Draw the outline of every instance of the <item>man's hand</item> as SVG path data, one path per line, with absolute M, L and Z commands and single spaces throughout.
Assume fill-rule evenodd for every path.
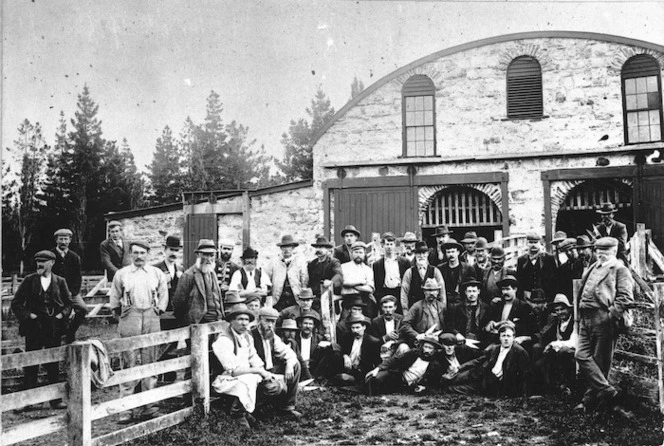
M 326 348 L 330 346 L 331 344 L 331 342 L 327 341 L 322 341 L 317 345 L 321 348 Z
M 465 338 L 461 333 L 457 333 L 456 336 L 457 343 L 462 344 L 464 344 L 466 339 Z
M 393 330 L 386 336 L 391 340 L 396 341 L 399 337 L 399 333 L 395 330 Z
M 328 288 L 332 285 L 332 281 L 328 279 L 324 279 L 326 280 L 323 280 L 323 286 L 324 288 Z
M 418 341 L 423 339 L 427 336 L 426 335 L 425 333 L 420 333 L 416 336 L 416 340 L 418 340 Z
M 351 359 L 348 355 L 344 355 L 343 357 L 344 363 L 344 367 L 347 371 L 348 370 L 352 369 L 352 363 Z
M 490 320 L 486 327 L 486 331 L 491 332 L 496 330 L 497 322 L 492 320 L 491 322 Z
M 491 302 L 493 304 L 497 304 L 501 302 L 502 298 L 500 297 L 494 297 Z
M 37 317 L 37 314 L 31 313 L 30 312 L 29 317 L 32 320 L 37 319 L 38 315 Z
M 61 320 L 63 318 L 63 314 L 62 313 L 58 313 L 55 317 L 56 319 Z
M 379 368 L 377 367 L 367 373 L 365 377 L 365 381 L 367 381 L 371 378 L 375 378 L 377 375 L 379 371 Z
M 225 292 L 229 290 L 229 285 L 225 284 L 227 283 L 222 283 L 221 287 L 220 288 L 222 292 Z
M 516 338 L 515 336 L 514 342 L 520 345 L 524 342 L 530 341 L 532 337 L 528 336 L 517 336 Z
M 286 380 L 289 381 L 293 379 L 294 377 L 294 370 L 293 366 L 286 365 L 284 375 Z

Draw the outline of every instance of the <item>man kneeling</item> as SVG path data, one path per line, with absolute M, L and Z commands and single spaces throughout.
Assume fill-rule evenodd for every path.
M 244 304 L 239 304 L 226 316 L 231 325 L 221 333 L 211 347 L 225 371 L 215 379 L 211 386 L 217 393 L 231 395 L 233 399 L 230 410 L 231 416 L 236 419 L 240 426 L 249 428 L 249 420 L 253 420 L 251 414 L 255 408 L 257 393 L 267 396 L 278 397 L 278 413 L 298 418 L 302 415 L 294 410 L 297 388 L 297 380 L 300 370 L 295 355 L 289 347 L 284 345 L 276 336 L 272 339 L 266 339 L 262 347 L 266 355 L 265 347 L 270 348 L 272 359 L 281 358 L 285 364 L 275 364 L 274 371 L 284 370 L 283 375 L 266 370 L 264 362 L 259 355 L 254 344 L 254 338 L 248 331 L 248 327 L 254 316 Z M 273 323 L 276 321 L 276 316 L 270 315 L 266 319 Z M 290 356 L 294 357 L 294 362 L 290 360 Z

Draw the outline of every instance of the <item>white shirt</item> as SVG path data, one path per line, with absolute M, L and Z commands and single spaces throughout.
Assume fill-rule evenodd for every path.
M 363 263 L 357 264 L 352 261 L 351 262 L 347 262 L 341 265 L 344 283 L 358 283 L 363 282 L 374 290 L 375 290 L 374 281 L 374 276 L 372 268 Z M 354 287 L 348 287 L 344 286 L 342 289 L 342 294 L 354 293 L 355 291 Z
M 271 344 L 269 340 L 262 338 L 263 348 L 265 356 L 265 370 L 269 370 L 273 368 L 272 353 Z
M 116 308 L 120 306 L 134 306 L 138 309 L 147 309 L 153 307 L 165 312 L 168 302 L 168 290 L 166 277 L 160 269 L 149 265 L 138 267 L 134 265 L 130 265 L 120 269 L 114 277 L 109 295 L 111 308 Z
M 384 257 L 385 276 L 384 285 L 387 288 L 396 288 L 400 286 L 401 281 L 397 258 L 392 258 Z
M 40 276 L 40 280 L 42 287 L 44 291 L 48 290 L 52 280 L 52 275 L 50 274 L 47 276 Z
M 513 305 L 513 300 L 509 302 L 505 302 L 502 312 L 501 319 L 501 321 L 507 321 L 512 307 Z
M 301 338 L 301 356 L 304 361 L 309 361 L 310 359 L 311 345 L 311 338 Z
M 418 357 L 409 369 L 405 370 L 402 375 L 405 380 L 409 386 L 415 384 L 420 381 L 426 372 L 430 362 Z
M 385 320 L 386 335 L 394 331 L 395 329 L 395 323 L 394 319 L 393 319 L 389 321 Z
M 359 368 L 359 365 L 361 357 L 361 352 L 362 338 L 358 339 L 356 338 L 353 342 L 350 355 L 351 362 L 352 368 Z
M 501 346 L 500 352 L 497 359 L 496 363 L 491 371 L 498 379 L 501 379 L 503 375 L 503 371 L 502 367 L 505 359 L 511 348 L 505 348 Z

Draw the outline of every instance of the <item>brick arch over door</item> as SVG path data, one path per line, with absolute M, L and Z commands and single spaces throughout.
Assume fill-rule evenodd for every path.
M 484 203 L 490 219 L 484 223 L 499 224 L 500 225 L 503 217 L 501 212 L 502 206 L 502 196 L 499 184 L 487 183 L 479 183 L 476 184 L 440 185 L 436 186 L 422 187 L 418 190 L 419 212 L 419 220 L 421 226 L 428 226 L 441 224 L 438 219 L 432 216 L 433 208 L 438 200 L 450 189 L 471 189 L 480 193 L 478 198 L 485 197 L 488 203 Z M 469 223 L 460 225 L 459 222 L 453 222 L 445 221 L 445 224 L 455 226 L 474 226 L 478 225 L 471 216 Z M 474 209 L 480 207 L 479 200 Z M 486 216 L 481 218 L 485 220 Z

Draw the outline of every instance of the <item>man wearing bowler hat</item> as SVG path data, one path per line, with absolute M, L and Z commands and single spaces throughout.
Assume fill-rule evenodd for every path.
M 266 296 L 271 283 L 269 279 L 257 265 L 258 251 L 248 246 L 241 255 L 242 267 L 233 273 L 229 287 L 230 290 L 238 291 L 242 295 L 252 292 L 259 292 L 262 296 Z
M 431 251 L 428 257 L 429 264 L 435 267 L 441 264 L 447 260 L 445 253 L 445 251 L 442 247 L 443 244 L 447 242 L 450 238 L 451 232 L 447 226 L 443 225 L 436 228 L 436 229 L 433 235 L 436 241 L 436 245 Z
M 281 242 L 277 244 L 282 252 L 264 268 L 263 273 L 269 278 L 272 285 L 272 304 L 278 312 L 288 307 L 296 304 L 295 298 L 300 294 L 301 290 L 308 282 L 307 269 L 302 259 L 294 255 L 294 249 L 299 245 L 289 233 L 282 237 Z
M 555 258 L 550 254 L 544 251 L 540 235 L 534 232 L 527 233 L 527 252 L 517 259 L 516 276 L 520 285 L 519 293 L 519 297 L 523 297 L 525 301 L 531 302 L 531 296 L 534 290 L 539 289 L 543 291 L 546 302 L 551 302 L 556 294 L 557 286 L 557 268 Z
M 447 301 L 450 305 L 461 301 L 460 288 L 462 283 L 466 281 L 474 278 L 474 268 L 467 263 L 461 261 L 460 257 L 463 247 L 454 239 L 450 239 L 441 246 L 446 253 L 447 261 L 438 266 L 444 281 Z
M 174 312 L 180 326 L 218 321 L 224 319 L 224 305 L 220 288 L 215 273 L 216 244 L 210 239 L 200 239 L 195 252 L 197 257 L 194 265 L 185 271 L 179 281 L 173 300 Z
M 119 317 L 118 332 L 121 337 L 129 337 L 152 333 L 160 331 L 159 315 L 166 310 L 168 303 L 168 289 L 165 275 L 157 268 L 146 264 L 150 248 L 147 243 L 139 241 L 133 241 L 130 245 L 132 264 L 122 268 L 115 274 L 109 295 L 110 299 L 110 307 Z M 122 368 L 134 368 L 139 361 L 142 366 L 157 361 L 157 347 L 147 347 L 123 352 L 121 359 Z M 131 381 L 119 385 L 121 398 L 138 392 L 138 381 Z M 149 376 L 140 380 L 140 387 L 144 392 L 156 388 L 157 376 Z M 121 413 L 119 422 L 126 423 L 139 418 L 140 408 L 132 412 L 128 411 Z M 148 419 L 157 417 L 157 408 L 155 404 L 147 404 L 143 410 L 143 418 Z
M 347 225 L 341 232 L 341 236 L 344 242 L 340 246 L 335 247 L 333 255 L 341 264 L 343 264 L 351 261 L 351 247 L 359 238 L 362 234 L 352 225 Z
M 602 204 L 596 212 L 601 218 L 601 222 L 596 227 L 596 233 L 598 238 L 603 237 L 614 237 L 618 242 L 618 258 L 627 261 L 625 250 L 628 237 L 627 229 L 625 224 L 615 221 L 615 215 L 617 210 L 613 203 L 608 202 Z
M 334 294 L 340 294 L 342 279 L 341 265 L 338 259 L 331 256 L 331 250 L 334 246 L 323 236 L 319 236 L 312 245 L 315 250 L 316 257 L 307 264 L 308 280 L 308 286 L 312 291 L 315 297 L 313 307 L 316 311 L 320 311 L 320 300 L 322 291 L 332 287 Z
M 439 298 L 445 301 L 445 286 L 443 278 L 439 269 L 431 265 L 428 260 L 429 250 L 425 242 L 417 242 L 415 250 L 416 261 L 415 265 L 408 269 L 403 275 L 400 297 L 401 307 L 403 310 L 404 314 L 417 302 L 424 298 L 424 292 L 422 286 L 428 279 L 434 279 L 439 287 Z
M 374 296 L 378 300 L 387 295 L 395 296 L 400 295 L 402 279 L 405 273 L 411 266 L 410 262 L 405 258 L 398 255 L 396 249 L 396 237 L 392 232 L 387 232 L 382 235 L 381 242 L 385 255 L 381 258 L 375 261 L 372 265 L 376 290 Z M 397 310 L 400 314 L 404 313 L 399 302 L 397 303 Z
M 235 271 L 239 270 L 240 266 L 233 262 L 231 258 L 235 244 L 232 239 L 224 238 L 219 240 L 218 245 L 218 256 L 215 262 L 215 266 L 216 274 L 222 294 L 222 298 L 224 297 L 229 288 L 231 278 Z
M 131 258 L 129 242 L 123 239 L 122 224 L 118 221 L 110 221 L 108 225 L 109 238 L 101 242 L 100 247 L 100 252 L 101 262 L 106 272 L 107 281 L 111 284 L 115 273 L 121 268 L 132 264 Z
M 65 279 L 52 273 L 52 268 L 57 256 L 51 251 L 44 250 L 37 252 L 34 256 L 37 268 L 36 272 L 26 276 L 19 286 L 11 303 L 11 308 L 19 322 L 19 335 L 25 337 L 26 352 L 46 348 L 59 347 L 66 327 L 66 323 L 72 310 L 71 294 L 67 286 Z M 24 386 L 25 390 L 37 387 L 39 365 L 24 367 Z M 59 364 L 55 362 L 45 365 L 49 383 L 57 383 L 59 375 Z M 60 409 L 66 407 L 61 400 L 52 400 L 51 407 Z
M 50 250 L 55 254 L 55 262 L 52 268 L 52 273 L 65 279 L 72 298 L 73 311 L 74 315 L 70 321 L 67 329 L 66 338 L 66 342 L 70 343 L 74 341 L 77 330 L 83 323 L 89 310 L 80 293 L 82 280 L 81 264 L 81 260 L 77 253 L 69 249 L 73 234 L 71 230 L 64 228 L 54 232 L 56 247 Z
M 152 265 L 161 270 L 164 274 L 167 281 L 169 300 L 166 312 L 160 316 L 161 330 L 167 330 L 177 328 L 178 324 L 173 312 L 173 301 L 179 280 L 185 271 L 182 266 L 178 261 L 178 256 L 181 252 L 183 247 L 180 238 L 173 235 L 167 236 L 163 247 L 165 259 Z

